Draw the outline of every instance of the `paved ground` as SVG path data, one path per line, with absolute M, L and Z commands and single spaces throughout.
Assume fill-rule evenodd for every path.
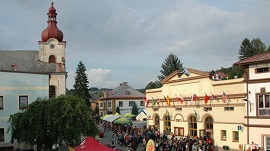
M 107 131 L 104 133 L 104 137 L 102 138 L 100 138 L 99 142 L 105 145 L 112 145 L 111 141 L 111 137 L 113 133 L 111 132 L 113 131 Z M 119 144 L 116 144 L 116 149 L 122 151 L 128 151 L 128 147 L 127 149 L 124 145 L 120 146 Z M 142 151 L 143 149 L 142 143 L 141 142 L 138 146 L 138 147 L 137 151 Z M 98 127 L 100 131 L 104 131 L 103 127 L 100 123 L 98 126 Z

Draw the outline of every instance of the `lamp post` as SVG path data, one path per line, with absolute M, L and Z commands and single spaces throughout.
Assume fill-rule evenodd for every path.
M 249 101 L 247 98 L 242 99 L 246 102 L 247 102 L 247 144 L 249 144 L 249 106 L 250 102 Z

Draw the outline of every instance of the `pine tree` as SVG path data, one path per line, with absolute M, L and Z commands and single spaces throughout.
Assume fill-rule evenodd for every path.
M 134 101 L 132 108 L 132 110 L 131 114 L 136 115 L 138 114 L 138 109 L 136 103 Z
M 252 56 L 256 54 L 255 53 L 252 49 L 252 47 L 251 43 L 249 39 L 245 38 L 242 42 L 242 43 L 238 52 L 239 56 L 238 55 L 239 60 L 243 60 L 244 59 Z
M 151 81 L 147 84 L 147 85 L 145 89 L 147 90 L 148 89 L 158 88 L 162 87 L 162 85 L 161 81 L 165 78 L 172 73 L 177 70 L 183 70 L 183 66 L 179 58 L 176 56 L 172 54 L 170 54 L 165 60 L 161 66 L 162 69 L 160 70 L 161 74 L 162 75 L 157 76 L 158 80 L 154 81 L 155 82 Z
M 84 99 L 87 105 L 90 106 L 90 101 L 89 103 L 90 95 L 88 89 L 89 88 L 88 84 L 89 84 L 88 78 L 85 72 L 86 72 L 86 68 L 82 62 L 81 60 L 78 65 L 76 70 L 75 83 L 73 87 L 74 89 L 74 95 L 83 99 Z
M 161 75 L 158 76 L 158 79 L 161 81 L 165 78 L 172 73 L 177 70 L 182 70 L 182 64 L 179 58 L 176 56 L 172 54 L 170 54 L 165 60 L 161 66 L 162 69 L 160 70 L 161 74 Z
M 116 108 L 116 111 L 119 115 L 120 113 L 120 109 L 118 105 Z

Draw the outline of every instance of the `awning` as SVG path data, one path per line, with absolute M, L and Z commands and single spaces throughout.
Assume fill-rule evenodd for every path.
M 89 137 L 86 137 L 84 141 L 78 146 L 73 149 L 76 151 L 115 151 L 115 150 L 104 145 L 100 143 L 93 138 L 88 136 Z
M 113 115 L 111 114 L 109 115 L 102 120 L 104 120 L 110 122 L 112 122 L 117 119 L 121 117 L 122 116 L 117 115 Z

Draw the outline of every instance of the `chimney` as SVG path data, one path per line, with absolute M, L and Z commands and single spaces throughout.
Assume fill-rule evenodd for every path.
M 15 64 L 12 65 L 12 70 L 15 71 L 17 71 L 17 65 Z

